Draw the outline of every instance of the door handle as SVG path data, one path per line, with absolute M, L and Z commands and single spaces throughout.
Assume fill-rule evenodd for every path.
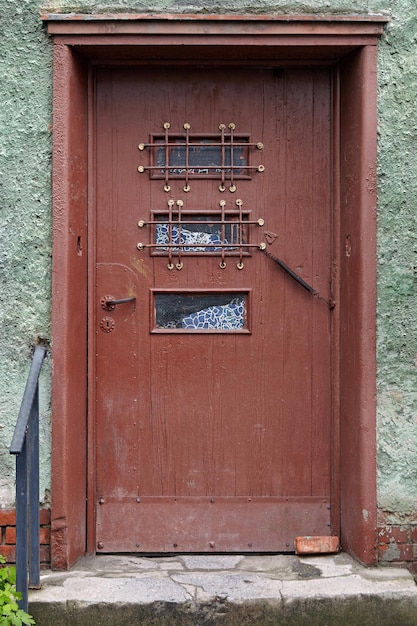
M 118 305 L 136 301 L 136 296 L 127 297 L 125 298 L 117 299 L 110 295 L 107 295 L 102 297 L 100 301 L 102 309 L 106 311 L 110 311 L 115 309 L 116 305 Z

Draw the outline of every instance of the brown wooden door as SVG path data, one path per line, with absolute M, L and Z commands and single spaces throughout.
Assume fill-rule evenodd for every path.
M 331 318 L 334 314 L 325 303 L 307 292 L 258 248 L 264 242 L 267 252 L 282 259 L 327 299 L 331 296 L 332 237 L 331 164 L 331 76 L 328 69 L 186 68 L 105 68 L 97 71 L 95 122 L 96 257 L 95 324 L 97 547 L 102 552 L 292 551 L 296 535 L 322 535 L 331 533 Z M 115 299 L 136 298 L 113 307 L 101 298 Z M 198 316 L 207 326 L 197 327 Z

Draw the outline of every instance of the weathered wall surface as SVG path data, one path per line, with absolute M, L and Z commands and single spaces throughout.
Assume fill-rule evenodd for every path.
M 167 0 L 140 2 L 121 0 L 109 2 L 46 0 L 0 0 L 2 43 L 0 50 L 0 237 L 1 324 L 0 361 L 0 506 L 8 506 L 13 499 L 12 488 L 13 465 L 7 450 L 29 363 L 29 346 L 37 336 L 50 338 L 50 292 L 51 198 L 50 193 L 51 45 L 39 20 L 39 10 L 63 12 L 93 12 L 318 13 L 390 13 L 393 19 L 379 45 L 379 187 L 378 220 L 378 421 L 379 505 L 388 523 L 417 522 L 417 386 L 416 382 L 417 322 L 416 284 L 417 280 L 417 156 L 415 148 L 417 133 L 415 106 L 417 98 L 417 9 L 414 0 L 317 0 L 285 2 L 281 0 L 240 0 L 174 2 Z M 42 490 L 49 485 L 49 423 L 50 373 L 48 362 L 42 375 Z
M 0 56 L 0 327 L 1 331 L 0 352 L 0 506 L 6 506 L 14 501 L 14 458 L 10 457 L 8 451 L 29 367 L 30 346 L 37 337 L 50 338 L 51 197 L 50 190 L 51 168 L 51 47 L 39 22 L 38 2 L 0 0 L 0 31 L 1 35 Z M 42 458 L 41 494 L 49 486 L 50 422 L 49 418 L 50 368 L 47 361 L 42 378 L 41 436 Z
M 415 107 L 417 99 L 417 7 L 413 0 L 391 3 L 394 18 L 380 46 L 379 65 L 379 132 L 378 271 L 378 427 L 379 507 L 389 514 L 388 518 L 395 523 L 403 521 L 417 521 L 417 382 L 416 377 L 417 355 L 417 221 L 417 156 L 416 152 L 417 126 Z

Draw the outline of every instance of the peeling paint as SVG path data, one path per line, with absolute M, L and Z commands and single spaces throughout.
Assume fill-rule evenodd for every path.
M 400 555 L 400 550 L 396 543 L 394 542 L 390 542 L 392 543 L 387 544 L 382 556 L 382 561 L 390 562 L 394 562 L 399 559 Z
M 133 268 L 141 274 L 146 277 L 147 276 L 149 272 L 149 268 L 146 264 L 144 260 L 145 259 L 132 259 L 131 264 Z

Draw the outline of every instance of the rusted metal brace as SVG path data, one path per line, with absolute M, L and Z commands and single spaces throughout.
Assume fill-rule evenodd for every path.
M 317 291 L 295 272 L 283 261 L 266 250 L 259 248 L 266 256 L 270 258 L 276 263 L 292 278 L 311 294 L 328 305 L 331 310 L 335 308 L 336 302 L 331 298 L 327 299 L 320 295 Z

